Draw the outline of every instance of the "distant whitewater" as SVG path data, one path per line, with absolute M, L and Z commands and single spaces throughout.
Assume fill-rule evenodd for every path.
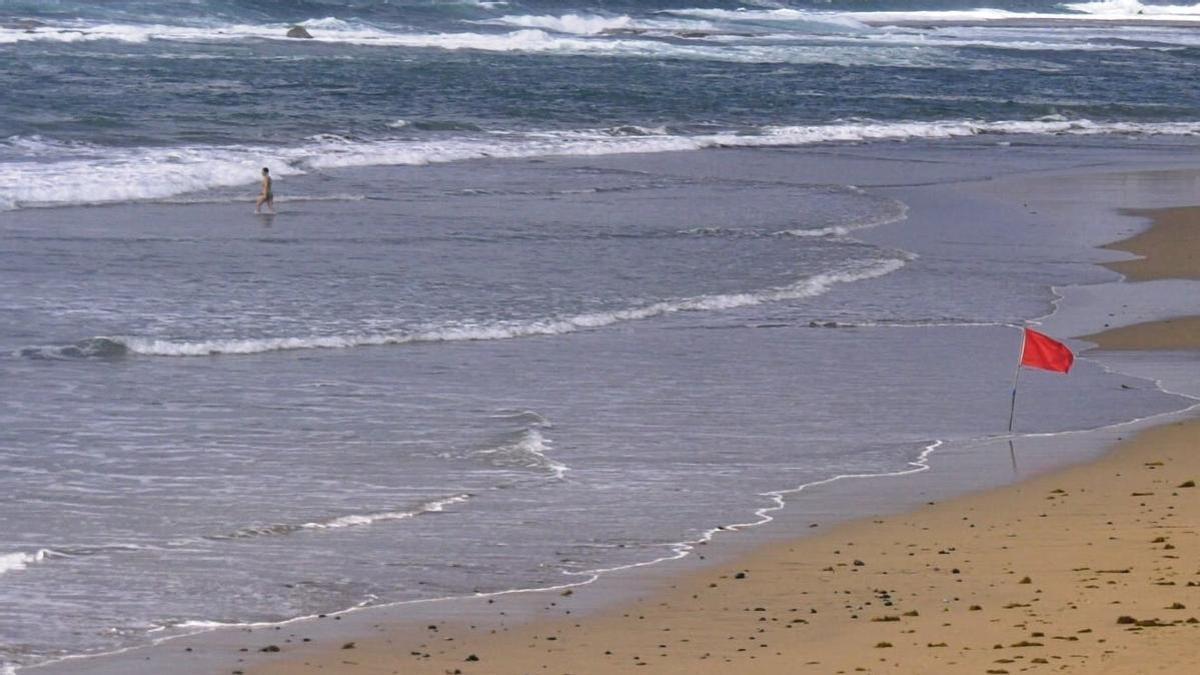
M 61 81 L 16 68 L 0 74 L 0 87 L 40 95 L 9 97 L 0 109 L 0 209 L 171 199 L 247 198 L 263 164 L 281 178 L 367 166 L 409 166 L 488 159 L 673 152 L 717 147 L 758 147 L 996 135 L 1194 135 L 1200 122 L 1195 88 L 1182 88 L 1200 44 L 1190 23 L 1200 21 L 1200 6 L 1114 0 L 1086 3 L 941 3 L 928 7 L 860 2 L 850 12 L 824 3 L 771 3 L 747 6 L 719 1 L 657 6 L 618 1 L 597 5 L 527 1 L 500 3 L 338 3 L 309 16 L 291 3 L 231 1 L 143 9 L 139 3 L 60 2 L 53 9 L 15 8 L 0 17 L 0 53 L 44 49 L 52 63 L 86 51 L 90 65 Z M 245 71 L 283 63 L 297 76 L 247 81 Z M 551 110 L 522 90 L 528 80 L 555 92 Z M 137 92 L 105 77 L 112 67 L 125 69 Z M 901 91 L 888 84 L 896 68 L 912 72 Z M 286 38 L 292 25 L 305 26 L 312 40 Z M 1032 73 L 1048 74 L 1037 89 L 1024 86 Z M 222 122 L 230 109 L 239 109 L 236 125 Z M 305 115 L 276 114 L 281 110 L 305 110 Z M 361 77 L 369 86 L 346 86 Z
M 276 178 L 347 167 L 430 164 L 486 158 L 516 158 L 674 152 L 707 148 L 796 146 L 820 143 L 959 138 L 983 135 L 1037 135 L 1042 134 L 1151 136 L 1200 134 L 1200 122 L 1094 122 L 1053 116 L 1047 120 L 986 122 L 977 120 L 920 122 L 854 123 L 750 129 L 741 132 L 691 135 L 649 129 L 635 134 L 612 130 L 592 130 L 529 132 L 425 140 L 421 138 L 362 140 L 328 136 L 293 148 L 230 146 L 223 147 L 129 148 L 102 153 L 99 148 L 60 144 L 43 138 L 12 137 L 0 143 L 0 148 L 25 157 L 25 161 L 0 164 L 0 209 L 155 200 L 240 185 L 263 164 L 273 165 Z M 282 197 L 281 202 L 318 199 L 346 199 L 336 196 Z

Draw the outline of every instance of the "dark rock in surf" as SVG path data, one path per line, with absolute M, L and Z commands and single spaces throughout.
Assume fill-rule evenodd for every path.
M 313 39 L 313 37 L 303 26 L 294 26 L 287 31 L 286 35 L 290 38 Z

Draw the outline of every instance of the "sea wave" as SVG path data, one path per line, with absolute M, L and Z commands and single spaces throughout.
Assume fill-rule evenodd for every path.
M 38 137 L 11 137 L 0 141 L 0 154 L 15 156 L 17 160 L 0 163 L 0 209 L 163 200 L 212 189 L 255 185 L 261 166 L 270 166 L 274 177 L 287 177 L 320 170 L 350 167 L 433 164 L 487 158 L 518 158 L 672 152 L 722 147 L 796 146 L 836 142 L 895 141 L 956 138 L 986 135 L 1200 135 L 1200 122 L 1098 122 L 1051 117 L 1030 121 L 947 120 L 943 121 L 847 122 L 818 125 L 772 126 L 720 133 L 690 135 L 667 133 L 665 129 L 634 127 L 531 133 L 466 132 L 452 137 L 428 139 L 315 140 L 293 147 L 253 146 L 214 146 L 109 148 L 59 142 Z
M 481 21 L 478 23 L 550 30 L 554 32 L 578 35 L 597 35 L 618 31 L 633 30 L 637 24 L 633 18 L 627 15 L 609 16 L 570 13 L 562 15 L 509 15 L 493 19 Z
M 1200 4 L 1188 5 L 1173 5 L 1151 4 L 1142 3 L 1137 0 L 1100 0 L 1092 2 L 1063 3 L 1061 6 L 1072 11 L 1088 14 L 1097 17 L 1162 19 L 1172 17 L 1182 19 L 1190 17 L 1200 20 Z
M 143 551 L 185 548 L 203 541 L 216 541 L 253 538 L 264 536 L 280 536 L 307 530 L 328 530 L 371 525 L 382 522 L 405 520 L 428 514 L 443 512 L 449 507 L 467 502 L 473 497 L 470 493 L 462 493 L 427 501 L 411 508 L 335 516 L 327 519 L 296 524 L 278 523 L 243 527 L 229 533 L 176 539 L 156 544 L 111 544 L 86 547 L 55 549 L 40 549 L 33 553 L 20 552 L 0 554 L 0 574 L 27 569 L 29 565 L 59 558 L 72 558 L 97 555 L 108 555 Z
M 308 522 L 298 526 L 302 529 L 310 529 L 321 530 L 363 526 L 383 522 L 408 519 L 425 514 L 443 512 L 448 507 L 466 502 L 471 498 L 471 494 L 461 494 L 426 502 L 415 509 L 386 511 L 361 514 L 352 514 L 340 516 L 320 521 Z
M 1141 20 L 1190 22 L 1200 19 L 1200 5 L 1165 5 L 1147 4 L 1134 0 L 1100 0 L 1095 2 L 1062 3 L 1058 5 L 1059 11 L 1017 11 L 988 7 L 951 9 L 874 10 L 852 11 L 824 10 L 805 10 L 789 8 L 751 9 L 689 8 L 660 10 L 665 14 L 728 22 L 745 22 L 765 24 L 795 24 L 801 22 L 823 22 L 861 28 L 897 23 L 985 23 L 1001 21 L 1060 21 L 1066 19 L 1077 21 L 1137 21 Z
M 787 25 L 797 28 L 828 28 L 856 30 L 867 29 L 866 25 L 845 12 L 804 10 L 789 8 L 750 9 L 740 8 L 735 10 L 716 8 L 684 8 L 659 10 L 659 14 L 704 19 L 713 21 L 775 25 Z
M 855 282 L 883 276 L 902 268 L 912 257 L 897 253 L 897 257 L 849 264 L 843 268 L 810 276 L 787 286 L 749 292 L 705 295 L 673 300 L 667 300 L 630 308 L 527 321 L 508 321 L 489 324 L 466 324 L 439 326 L 406 332 L 382 333 L 357 333 L 317 336 L 176 341 L 143 337 L 95 337 L 67 347 L 28 347 L 17 351 L 18 356 L 38 359 L 136 356 L 183 357 L 256 354 L 278 351 L 319 349 L 345 349 L 357 347 L 451 342 L 500 340 L 539 336 L 553 336 L 689 311 L 719 311 L 821 295 L 837 284 Z M 98 345 L 91 350 L 81 349 L 79 345 Z
M 1109 22 L 1131 23 L 1143 21 L 1182 23 L 1191 23 L 1200 19 L 1200 5 L 1176 5 L 1172 6 L 1146 5 L 1134 0 L 1109 0 L 1097 2 L 1077 3 L 1064 3 L 1058 6 L 1064 11 L 1058 12 L 1021 12 L 986 7 L 954 10 L 916 10 L 844 12 L 839 15 L 869 26 L 878 26 L 892 24 L 941 23 L 984 24 L 1009 21 L 1044 22 L 1104 23 Z
M 515 468 L 549 474 L 557 479 L 562 479 L 570 469 L 567 465 L 550 458 L 547 454 L 551 448 L 550 443 L 536 426 L 524 430 L 496 446 L 475 451 L 471 456 L 499 468 Z
M 29 565 L 44 561 L 49 558 L 57 557 L 61 557 L 62 554 L 50 549 L 40 549 L 33 553 L 17 552 L 0 554 L 0 574 L 13 571 L 25 570 Z
M 988 64 L 964 59 L 951 51 L 929 48 L 962 46 L 952 41 L 942 41 L 937 32 L 920 31 L 921 41 L 907 45 L 921 48 L 881 54 L 858 39 L 889 37 L 888 25 L 931 24 L 985 25 L 997 21 L 1063 20 L 1098 23 L 1152 19 L 1157 23 L 1200 20 L 1200 7 L 1175 7 L 1176 13 L 1163 12 L 1161 7 L 1151 7 L 1132 13 L 1110 13 L 1091 6 L 1105 3 L 1084 3 L 1079 11 L 1057 14 L 1021 13 L 990 9 L 940 11 L 818 12 L 788 9 L 745 11 L 711 9 L 671 10 L 641 17 L 572 13 L 557 15 L 512 15 L 472 21 L 484 31 L 456 30 L 424 31 L 325 17 L 289 24 L 178 25 L 174 24 L 60 22 L 29 28 L 0 26 L 0 45 L 35 42 L 81 43 L 107 41 L 135 44 L 158 42 L 221 43 L 252 41 L 283 41 L 302 49 L 309 44 L 335 44 L 367 47 L 607 56 L 755 63 L 870 65 L 908 65 L 919 67 L 987 68 Z M 997 48 L 1029 50 L 1032 44 L 1058 50 L 1110 48 L 1065 31 L 1038 41 L 1023 41 L 1018 37 L 993 41 Z M 293 25 L 305 27 L 312 39 L 298 40 L 286 36 Z M 838 39 L 837 49 L 821 42 Z

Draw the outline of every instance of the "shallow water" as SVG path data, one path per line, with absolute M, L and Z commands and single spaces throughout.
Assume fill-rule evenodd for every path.
M 1017 320 L 1046 312 L 1049 284 L 1108 274 L 1060 256 L 1082 250 L 1083 231 L 1020 261 L 998 260 L 1027 240 L 1005 229 L 1011 214 L 996 212 L 920 255 L 872 239 L 868 225 L 905 216 L 895 191 L 754 179 L 777 162 L 811 170 L 818 155 L 729 151 L 720 154 L 721 180 L 680 154 L 674 165 L 627 159 L 496 163 L 422 170 L 401 199 L 382 198 L 395 175 L 386 171 L 348 174 L 337 188 L 363 191 L 366 199 L 283 205 L 277 218 L 252 216 L 245 206 L 202 204 L 21 211 L 5 219 L 3 295 L 9 299 L 0 374 L 10 384 L 0 427 L 6 507 L 3 626 L 7 658 L 16 662 L 132 644 L 195 626 L 288 618 L 358 605 L 564 583 L 585 572 L 673 556 L 678 542 L 704 537 L 714 526 L 749 520 L 771 492 L 843 473 L 897 472 L 937 441 L 961 442 L 1003 432 Z M 1184 405 L 1152 389 L 1122 390 L 1123 378 L 1083 361 L 1069 379 L 1031 372 L 1019 415 L 1022 432 L 1091 428 Z M 922 210 L 889 227 L 918 243 L 954 219 Z M 1087 403 L 1062 409 L 1044 403 L 1083 392 Z M 928 177 L 957 173 L 939 165 Z

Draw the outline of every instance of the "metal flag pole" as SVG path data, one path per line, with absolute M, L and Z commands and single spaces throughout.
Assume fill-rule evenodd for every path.
M 1018 358 L 1013 381 L 1008 429 L 1010 435 L 1013 430 L 1013 426 L 1015 410 L 1015 404 L 1017 393 L 1017 385 L 1025 348 L 1026 341 L 1025 328 L 1021 327 L 1022 340 L 1020 353 Z

